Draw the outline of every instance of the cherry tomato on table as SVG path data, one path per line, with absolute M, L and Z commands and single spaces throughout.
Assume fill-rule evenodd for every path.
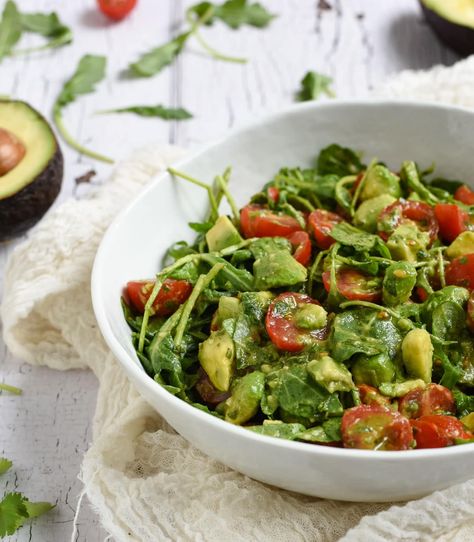
M 461 233 L 467 230 L 467 225 L 469 221 L 469 215 L 456 204 L 447 204 L 441 203 L 435 205 L 434 212 L 439 225 L 440 235 L 444 241 L 450 243 Z
M 240 216 L 241 229 L 245 238 L 258 237 L 289 237 L 292 233 L 303 230 L 298 221 L 293 217 L 286 215 L 276 213 L 260 205 L 254 204 L 250 204 L 241 209 Z
M 333 228 L 336 224 L 342 222 L 343 218 L 339 215 L 322 209 L 318 209 L 312 212 L 311 212 L 308 219 L 309 225 L 319 248 L 324 249 L 328 249 L 335 241 L 330 235 Z
M 400 199 L 383 209 L 378 218 L 377 226 L 380 237 L 386 242 L 396 228 L 404 223 L 415 222 L 417 227 L 421 230 L 429 234 L 431 243 L 436 239 L 438 232 L 438 224 L 432 207 L 424 202 L 412 201 Z
M 446 284 L 451 285 L 461 286 L 474 291 L 474 254 L 466 254 L 468 255 L 461 256 L 454 259 L 449 263 L 445 270 Z
M 382 280 L 378 277 L 369 276 L 355 269 L 347 267 L 336 270 L 336 287 L 339 293 L 348 300 L 358 300 L 374 302 L 380 301 L 382 297 Z M 330 290 L 330 271 L 324 271 L 322 276 L 324 287 L 328 293 Z
M 166 279 L 163 284 L 152 306 L 152 313 L 161 316 L 165 316 L 173 313 L 190 295 L 193 288 L 191 284 L 184 280 Z M 150 296 L 155 282 L 149 279 L 148 281 L 132 281 L 127 283 L 126 290 L 127 295 L 134 309 L 140 313 L 144 312 L 146 302 Z
M 438 384 L 431 383 L 425 388 L 418 388 L 411 391 L 401 398 L 399 404 L 399 409 L 400 413 L 408 418 L 419 418 L 427 415 L 444 414 L 455 414 L 455 404 L 452 392 L 447 388 Z
M 97 0 L 98 5 L 100 9 L 105 15 L 114 20 L 120 20 L 127 16 L 131 12 L 135 6 L 138 0 Z
M 311 256 L 311 243 L 310 238 L 307 232 L 299 231 L 291 234 L 288 238 L 294 249 L 293 257 L 300 263 L 305 266 L 307 266 L 310 260 Z
M 459 201 L 467 205 L 474 205 L 474 193 L 467 185 L 463 185 L 457 189 L 454 195 L 454 198 Z
M 465 428 L 463 424 L 458 419 L 453 416 L 439 415 L 427 415 L 419 418 L 410 420 L 413 430 L 413 434 L 417 444 L 417 448 L 435 448 L 451 446 L 455 443 L 455 439 L 469 439 L 473 438 L 473 434 Z
M 413 442 L 413 433 L 409 420 L 397 412 L 382 406 L 373 404 L 371 405 L 360 405 L 349 409 L 344 412 L 342 419 L 341 431 L 344 447 L 348 448 L 390 450 L 408 450 Z
M 266 316 L 266 330 L 271 340 L 275 345 L 279 349 L 291 352 L 300 352 L 309 342 L 325 339 L 328 333 L 327 325 L 320 329 L 306 329 L 298 326 L 295 320 L 296 313 L 305 305 L 309 304 L 320 305 L 317 301 L 304 294 L 289 292 L 285 292 L 276 297 L 271 303 Z

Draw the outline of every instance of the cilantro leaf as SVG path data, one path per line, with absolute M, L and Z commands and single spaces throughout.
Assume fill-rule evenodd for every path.
M 65 45 L 71 42 L 73 38 L 71 29 L 63 24 L 56 13 L 53 12 L 48 14 L 38 13 L 21 14 L 21 21 L 24 30 L 39 34 L 51 40 L 44 45 L 38 47 L 15 52 L 18 53 L 24 53 L 58 47 Z
M 306 101 L 317 100 L 322 94 L 326 94 L 329 97 L 335 97 L 335 92 L 329 87 L 333 82 L 332 78 L 314 71 L 308 71 L 301 81 L 301 88 L 297 96 L 298 101 Z
M 95 88 L 95 84 L 101 81 L 105 77 L 106 58 L 102 56 L 92 55 L 85 55 L 81 59 L 72 77 L 66 82 L 53 107 L 53 117 L 58 131 L 66 142 L 73 148 L 82 153 L 95 159 L 113 164 L 113 160 L 86 148 L 79 144 L 69 133 L 63 124 L 62 115 L 62 109 L 69 104 L 75 101 L 78 96 L 93 92 Z
M 0 460 L 0 475 L 5 473 L 6 472 L 11 468 L 12 464 L 13 463 L 9 460 L 5 458 L 1 457 Z
M 19 40 L 22 34 L 22 28 L 21 17 L 15 4 L 12 0 L 8 0 L 5 5 L 0 22 L 0 60 L 9 53 L 13 47 Z
M 28 512 L 25 505 L 23 496 L 19 493 L 7 493 L 0 503 L 0 537 L 3 537 L 7 535 L 12 535 L 15 531 L 21 527 L 24 522 L 28 517 Z
M 98 112 L 101 114 L 122 113 L 133 113 L 140 116 L 147 117 L 157 117 L 166 120 L 186 120 L 192 118 L 193 114 L 182 108 L 169 108 L 162 105 L 157 105 L 155 106 L 133 106 L 102 111 Z

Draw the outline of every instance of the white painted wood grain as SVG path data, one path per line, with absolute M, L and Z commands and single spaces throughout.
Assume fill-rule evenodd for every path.
M 203 31 L 208 41 L 221 51 L 248 57 L 249 63 L 240 65 L 214 61 L 203 54 L 196 42 L 192 40 L 179 60 L 156 77 L 149 79 L 128 79 L 122 74 L 128 63 L 145 51 L 169 39 L 181 27 L 184 9 L 195 2 L 191 0 L 139 0 L 138 8 L 126 21 L 116 24 L 107 21 L 95 10 L 95 0 L 16 0 L 22 11 L 57 10 L 66 23 L 74 27 L 75 41 L 69 47 L 24 58 L 6 59 L 0 66 L 0 93 L 29 101 L 49 118 L 52 105 L 63 83 L 72 73 L 79 58 L 85 53 L 105 54 L 108 59 L 108 76 L 95 93 L 70 106 L 65 113 L 65 120 L 72 133 L 84 143 L 119 160 L 140 146 L 152 142 L 167 142 L 193 147 L 222 136 L 235 126 L 292 103 L 299 81 L 307 70 L 312 69 L 332 75 L 337 95 L 341 97 L 361 97 L 386 77 L 403 69 L 423 69 L 438 63 L 451 64 L 457 57 L 440 45 L 422 19 L 415 0 L 329 0 L 332 10 L 319 10 L 317 0 L 261 0 L 278 16 L 267 30 L 248 28 L 232 31 L 218 24 Z M 0 488 L 22 490 L 32 498 L 58 502 L 55 511 L 39 519 L 12 537 L 12 541 L 59 542 L 70 540 L 73 518 L 81 485 L 77 479 L 81 458 L 91 439 L 90 425 L 98 385 L 90 373 L 79 371 L 63 373 L 32 367 L 13 358 L 0 342 L 0 378 L 24 389 L 23 397 L 0 396 L 0 453 L 14 460 L 15 467 L 0 480 Z M 93 115 L 96 110 L 127 105 L 157 103 L 185 107 L 195 114 L 195 119 L 180 123 L 138 118 L 130 115 L 105 117 Z M 110 166 L 95 162 L 63 146 L 66 163 L 65 180 L 59 201 L 71 197 L 81 197 L 87 190 L 86 186 L 75 187 L 74 178 L 93 168 L 99 173 L 94 182 L 102 182 L 111 171 Z M 80 515 L 77 542 L 102 541 L 106 535 L 93 511 L 85 503 Z M 4 266 L 11 245 L 0 247 L 0 271 Z M 22 45 L 36 43 L 38 38 L 27 36 Z

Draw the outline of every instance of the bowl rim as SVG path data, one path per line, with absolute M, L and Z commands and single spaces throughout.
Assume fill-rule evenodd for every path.
M 105 248 L 113 237 L 115 231 L 126 218 L 138 201 L 142 199 L 169 175 L 168 171 L 163 171 L 151 180 L 117 215 L 108 227 L 100 243 L 94 260 L 91 277 L 91 292 L 93 309 L 102 335 L 107 344 L 129 378 L 128 371 L 146 388 L 149 393 L 157 395 L 184 416 L 194 417 L 204 424 L 222 432 L 223 439 L 226 434 L 262 445 L 270 445 L 297 453 L 311 454 L 316 457 L 349 459 L 363 461 L 368 460 L 385 462 L 409 462 L 429 459 L 455 457 L 474 451 L 474 443 L 452 446 L 444 448 L 418 449 L 389 452 L 333 447 L 304 442 L 287 440 L 259 434 L 202 411 L 170 393 L 153 380 L 129 355 L 118 339 L 116 339 L 108 322 L 106 306 L 102 298 L 101 279 L 106 261 L 104 256 Z M 474 123 L 474 111 L 466 107 L 430 101 L 419 101 L 410 99 L 363 98 L 365 99 L 338 100 L 319 102 L 306 102 L 292 105 L 274 112 L 266 113 L 255 120 L 230 131 L 221 137 L 190 152 L 173 164 L 176 169 L 184 168 L 197 157 L 220 145 L 229 139 L 234 138 L 251 131 L 261 125 L 277 121 L 297 111 L 317 111 L 323 109 L 337 109 L 347 107 L 378 107 L 382 108 L 395 107 L 421 109 L 435 109 L 448 112 L 453 111 L 471 116 Z

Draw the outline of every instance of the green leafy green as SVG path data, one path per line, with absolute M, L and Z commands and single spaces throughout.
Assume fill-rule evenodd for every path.
M 342 440 L 341 431 L 341 417 L 335 417 L 326 421 L 320 426 L 313 427 L 301 432 L 297 435 L 297 439 L 309 442 L 322 443 L 337 442 Z
M 22 34 L 22 25 L 21 16 L 15 4 L 12 0 L 8 0 L 5 4 L 0 22 L 0 61 L 5 56 L 10 53 L 15 44 L 18 42 Z
M 314 71 L 308 71 L 301 81 L 301 88 L 297 96 L 298 101 L 307 101 L 316 100 L 323 94 L 329 97 L 336 97 L 331 87 L 333 82 L 332 78 Z
M 452 390 L 452 392 L 455 400 L 457 413 L 458 417 L 462 417 L 467 415 L 474 411 L 474 395 L 468 395 L 456 388 Z
M 403 162 L 400 174 L 401 178 L 406 184 L 409 190 L 414 192 L 424 201 L 432 205 L 434 205 L 440 201 L 421 181 L 419 173 L 415 163 L 412 160 Z
M 209 2 L 202 2 L 189 8 L 188 12 L 193 14 L 200 18 L 210 11 L 211 15 L 205 24 L 212 24 L 214 21 L 219 20 L 228 26 L 233 29 L 237 29 L 244 25 L 255 26 L 253 27 L 263 28 L 267 26 L 275 16 L 267 11 L 267 9 L 258 3 L 251 3 L 246 0 L 228 0 L 220 5 Z
M 346 222 L 340 222 L 333 227 L 331 231 L 331 237 L 340 243 L 340 244 L 353 247 L 356 251 L 365 252 L 369 252 L 377 248 L 385 258 L 390 258 L 390 253 L 381 239 L 378 235 L 370 234 L 353 226 Z
M 24 30 L 39 34 L 50 40 L 44 45 L 19 51 L 15 51 L 15 54 L 26 53 L 59 47 L 71 43 L 73 39 L 73 35 L 71 29 L 62 23 L 56 13 L 54 12 L 48 14 L 40 13 L 33 13 L 21 14 L 21 21 Z
M 317 159 L 317 171 L 319 175 L 335 174 L 341 177 L 351 175 L 355 175 L 362 171 L 365 167 L 360 160 L 360 155 L 351 149 L 336 144 L 332 144 L 321 150 Z
M 0 475 L 4 474 L 6 472 L 11 468 L 12 464 L 12 462 L 6 458 L 0 457 Z
M 11 535 L 23 525 L 26 520 L 36 517 L 47 512 L 55 506 L 45 502 L 30 502 L 28 498 L 19 493 L 6 493 L 0 504 L 0 537 Z
M 248 426 L 245 428 L 262 435 L 290 440 L 294 440 L 300 436 L 298 435 L 306 430 L 305 426 L 301 424 L 297 423 L 270 422 L 262 425 Z
M 169 108 L 162 105 L 157 105 L 155 106 L 133 106 L 115 109 L 104 110 L 99 112 L 101 114 L 126 113 L 132 113 L 144 117 L 157 117 L 166 120 L 186 120 L 192 118 L 192 114 L 182 108 Z
M 64 85 L 60 93 L 55 102 L 53 109 L 53 117 L 59 132 L 65 141 L 73 148 L 79 152 L 95 159 L 109 163 L 113 163 L 112 159 L 88 149 L 79 144 L 70 134 L 65 127 L 63 121 L 62 116 L 63 108 L 75 101 L 79 96 L 93 92 L 96 84 L 103 80 L 105 74 L 106 62 L 106 58 L 102 56 L 90 55 L 86 55 L 81 58 L 74 74 Z
M 129 66 L 131 70 L 136 76 L 143 77 L 150 77 L 157 74 L 165 67 L 171 64 L 182 50 L 187 40 L 191 34 L 191 32 L 186 32 L 179 35 L 169 42 L 150 51 L 141 56 L 138 61 L 133 63 Z

